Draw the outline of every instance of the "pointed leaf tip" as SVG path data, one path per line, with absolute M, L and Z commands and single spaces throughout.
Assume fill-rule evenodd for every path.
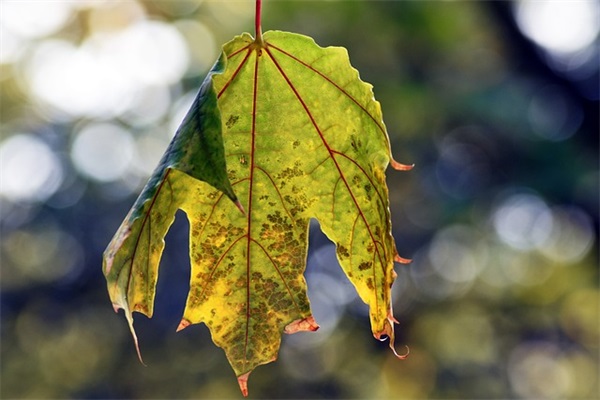
M 414 164 L 409 165 L 403 164 L 398 162 L 393 159 L 391 159 L 390 163 L 393 169 L 401 171 L 408 171 L 414 168 Z
M 315 331 L 319 329 L 319 325 L 316 322 L 313 316 L 305 318 L 296 320 L 289 324 L 283 329 L 286 334 L 291 334 L 302 331 Z
M 138 340 L 133 324 L 133 316 L 128 307 L 126 303 L 125 306 L 119 308 L 123 308 L 128 324 L 131 333 L 134 341 L 134 343 L 138 357 L 139 360 L 142 365 L 147 366 L 144 362 L 142 357 L 141 352 L 139 345 Z
M 181 320 L 176 330 L 176 332 L 178 332 L 186 328 L 191 325 L 191 322 L 185 318 Z
M 238 209 L 245 217 L 246 215 L 246 214 L 245 210 L 239 200 L 240 199 L 236 199 L 234 202 L 235 205 Z
M 412 259 L 410 259 L 404 258 L 398 255 L 397 254 L 394 258 L 394 261 L 400 263 L 404 264 L 408 264 L 412 262 Z
M 244 397 L 248 397 L 248 384 L 247 384 L 250 373 L 250 372 L 245 373 L 245 374 L 238 376 L 238 383 L 240 387 L 240 389 Z

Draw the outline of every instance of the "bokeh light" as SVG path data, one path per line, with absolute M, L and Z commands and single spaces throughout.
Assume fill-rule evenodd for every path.
M 542 199 L 533 194 L 515 194 L 504 200 L 495 213 L 493 218 L 494 226 L 498 235 L 502 241 L 514 248 L 522 250 L 529 250 L 542 245 L 547 239 L 551 232 L 553 224 L 553 218 L 549 208 Z
M 525 343 L 512 351 L 508 365 L 510 382 L 512 387 L 518 396 L 524 398 L 563 398 L 568 397 L 569 390 L 573 383 L 570 372 L 561 361 L 563 357 L 560 350 L 552 343 Z
M 534 95 L 529 106 L 528 113 L 529 120 L 533 131 L 542 138 L 555 141 L 561 141 L 567 139 L 576 133 L 583 121 L 583 113 L 577 105 L 572 103 L 561 89 L 555 86 L 545 86 L 540 88 Z
M 545 256 L 557 262 L 568 264 L 575 263 L 583 259 L 591 249 L 595 239 L 593 224 L 589 216 L 581 210 L 575 207 L 557 207 L 552 208 L 553 224 L 550 234 L 542 244 L 538 247 Z
M 598 44 L 600 28 L 600 2 L 593 0 L 570 1 L 566 0 L 522 0 L 513 3 L 513 12 L 518 26 L 522 33 L 530 39 L 544 55 L 545 61 L 549 67 L 573 82 L 580 93 L 588 99 L 598 100 L 600 95 L 598 87 L 598 77 L 600 73 L 598 58 L 600 54 Z
M 219 53 L 219 49 L 215 41 L 214 35 L 210 29 L 204 24 L 198 21 L 186 19 L 175 21 L 174 25 L 185 39 L 190 53 L 190 58 L 189 67 L 185 76 L 196 76 L 201 74 L 210 68 L 215 61 Z
M 135 91 L 134 82 L 122 73 L 119 60 L 109 53 L 101 51 L 105 46 L 104 39 L 98 38 L 91 38 L 79 48 L 70 42 L 62 40 L 51 40 L 45 41 L 36 46 L 24 68 L 28 86 L 32 93 L 38 100 L 60 112 L 68 118 L 74 118 L 84 116 L 109 118 L 121 114 L 128 108 Z
M 113 57 L 115 54 L 123 58 L 122 63 L 123 71 L 130 78 L 135 80 L 144 85 L 169 84 L 179 81 L 187 69 L 189 61 L 189 54 L 185 41 L 179 32 L 172 25 L 157 21 L 141 21 L 124 30 L 111 39 L 110 47 L 115 46 L 110 50 Z M 136 52 L 130 52 L 132 48 L 136 48 Z
M 2 238 L 1 242 L 3 253 L 3 280 L 2 285 L 3 289 L 14 289 L 23 286 L 52 283 L 57 284 L 64 284 L 75 281 L 80 275 L 83 261 L 83 250 L 78 241 L 68 233 L 63 231 L 51 225 L 25 230 L 17 230 Z
M 149 90 L 160 91 L 160 85 L 169 85 L 178 82 L 187 70 L 189 59 L 188 49 L 185 41 L 179 32 L 172 26 L 163 22 L 142 20 L 121 30 L 113 32 L 99 32 L 88 38 L 79 47 L 65 40 L 49 40 L 37 45 L 30 59 L 26 61 L 26 75 L 27 83 L 38 99 L 63 112 L 72 118 L 81 116 L 100 117 L 113 117 L 123 114 L 131 108 L 140 110 L 139 100 L 148 95 Z
M 2 11 L 0 14 L 0 21 L 3 27 L 14 34 L 26 38 L 35 38 L 47 36 L 54 33 L 60 29 L 68 22 L 72 15 L 72 9 L 73 7 L 71 2 L 42 2 L 20 1 L 11 1 L 9 0 L 2 3 Z
M 15 134 L 1 143 L 0 148 L 0 179 L 1 183 L 0 192 L 5 198 L 14 202 L 41 202 L 49 198 L 61 185 L 63 177 L 63 168 L 60 161 L 49 146 L 32 134 Z
M 440 276 L 449 281 L 460 283 L 472 282 L 478 276 L 478 271 L 485 263 L 485 255 L 478 251 L 476 247 L 478 243 L 478 235 L 468 227 L 464 226 L 449 226 L 437 234 L 430 244 L 428 256 L 431 263 L 434 269 Z
M 118 125 L 105 123 L 98 123 L 85 126 L 79 131 L 73 143 L 71 151 L 71 157 L 75 166 L 79 172 L 88 177 L 103 182 L 114 181 L 123 177 L 128 170 L 134 156 L 135 146 L 134 139 L 128 131 Z
M 600 31 L 600 4 L 596 1 L 574 1 L 560 0 L 556 1 L 550 0 L 541 1 L 531 0 L 520 0 L 516 5 L 516 19 L 520 27 L 527 36 L 548 51 L 559 55 L 573 53 L 583 50 L 592 44 Z

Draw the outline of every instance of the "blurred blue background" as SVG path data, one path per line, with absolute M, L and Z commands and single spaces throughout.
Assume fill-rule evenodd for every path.
M 262 30 L 279 29 L 311 35 L 321 46 L 346 46 L 353 64 L 381 101 L 396 160 L 417 166 L 410 173 L 388 172 L 394 234 L 400 254 L 414 262 L 396 267 L 399 276 L 393 288 L 398 350 L 407 344 L 412 352 L 405 362 L 395 359 L 386 344 L 373 340 L 366 309 L 337 266 L 333 245 L 312 225 L 306 277 L 314 313 L 321 330 L 284 337 L 278 361 L 253 371 L 249 384 L 251 398 L 599 398 L 599 313 L 598 262 L 599 142 L 599 1 L 438 2 L 402 1 L 264 1 Z M 140 366 L 123 315 L 113 314 L 101 269 L 102 253 L 179 125 L 205 74 L 219 54 L 220 45 L 243 31 L 253 31 L 253 1 L 95 1 L 5 1 L 0 2 L 0 135 L 1 367 L 0 394 L 2 398 L 241 398 L 238 386 L 222 351 L 212 344 L 206 326 L 193 326 L 175 335 L 188 290 L 187 222 L 181 213 L 167 236 L 153 320 L 136 314 L 136 325 L 147 367 Z

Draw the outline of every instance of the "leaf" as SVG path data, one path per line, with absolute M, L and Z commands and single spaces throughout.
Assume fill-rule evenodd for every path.
M 217 98 L 213 88 L 212 75 L 223 71 L 224 63 L 220 59 L 207 76 L 192 106 L 154 172 L 105 251 L 103 270 L 107 280 L 109 294 L 116 312 L 120 308 L 124 309 L 136 346 L 140 360 L 142 360 L 133 326 L 132 312 L 137 311 L 151 317 L 153 313 L 153 307 L 159 262 L 164 246 L 164 237 L 183 198 L 188 195 L 187 189 L 178 178 L 184 173 L 196 179 L 207 182 L 220 190 L 236 203 L 237 199 L 227 177 L 222 139 L 221 119 L 217 104 Z
M 388 337 L 395 354 L 390 289 L 395 277 L 392 263 L 408 261 L 398 257 L 392 235 L 385 172 L 388 163 L 398 170 L 412 168 L 393 161 L 379 103 L 374 100 L 371 86 L 361 81 L 357 71 L 350 66 L 346 50 L 338 47 L 321 48 L 307 36 L 271 30 L 257 40 L 245 33 L 224 45 L 222 56 L 205 81 L 197 99 L 160 164 L 105 252 L 104 269 L 112 302 L 125 310 L 134 338 L 132 311 L 138 311 L 151 317 L 159 261 L 164 245 L 163 239 L 178 207 L 186 212 L 190 223 L 191 284 L 179 330 L 202 321 L 209 327 L 214 343 L 223 348 L 246 396 L 248 375 L 256 366 L 276 360 L 282 333 L 317 330 L 318 326 L 312 317 L 303 274 L 306 262 L 308 225 L 311 218 L 317 218 L 324 233 L 336 244 L 338 260 L 363 301 L 369 305 L 373 336 L 382 340 Z M 225 162 L 230 185 L 223 174 Z

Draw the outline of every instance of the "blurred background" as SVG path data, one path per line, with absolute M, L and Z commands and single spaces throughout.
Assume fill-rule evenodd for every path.
M 398 278 L 393 288 L 398 351 L 409 345 L 410 357 L 402 362 L 371 335 L 367 311 L 336 264 L 334 248 L 313 224 L 306 276 L 313 310 L 321 330 L 284 337 L 278 361 L 255 370 L 249 380 L 251 398 L 599 398 L 599 393 L 598 160 L 600 2 L 594 1 L 437 2 L 401 1 L 264 1 L 262 30 L 279 29 L 311 35 L 321 46 L 346 46 L 352 62 L 381 101 L 396 160 L 417 165 L 411 173 L 388 172 L 394 233 L 400 254 L 414 263 L 397 266 Z M 253 1 L 166 0 L 162 1 L 5 1 L 0 2 L 0 108 L 1 394 L 1 398 L 240 398 L 239 387 L 222 351 L 214 345 L 204 324 L 176 334 L 188 288 L 187 222 L 181 213 L 166 238 L 154 319 L 136 314 L 136 325 L 147 367 L 139 364 L 123 315 L 112 311 L 101 269 L 101 255 L 170 140 L 224 42 L 244 31 L 253 31 Z

